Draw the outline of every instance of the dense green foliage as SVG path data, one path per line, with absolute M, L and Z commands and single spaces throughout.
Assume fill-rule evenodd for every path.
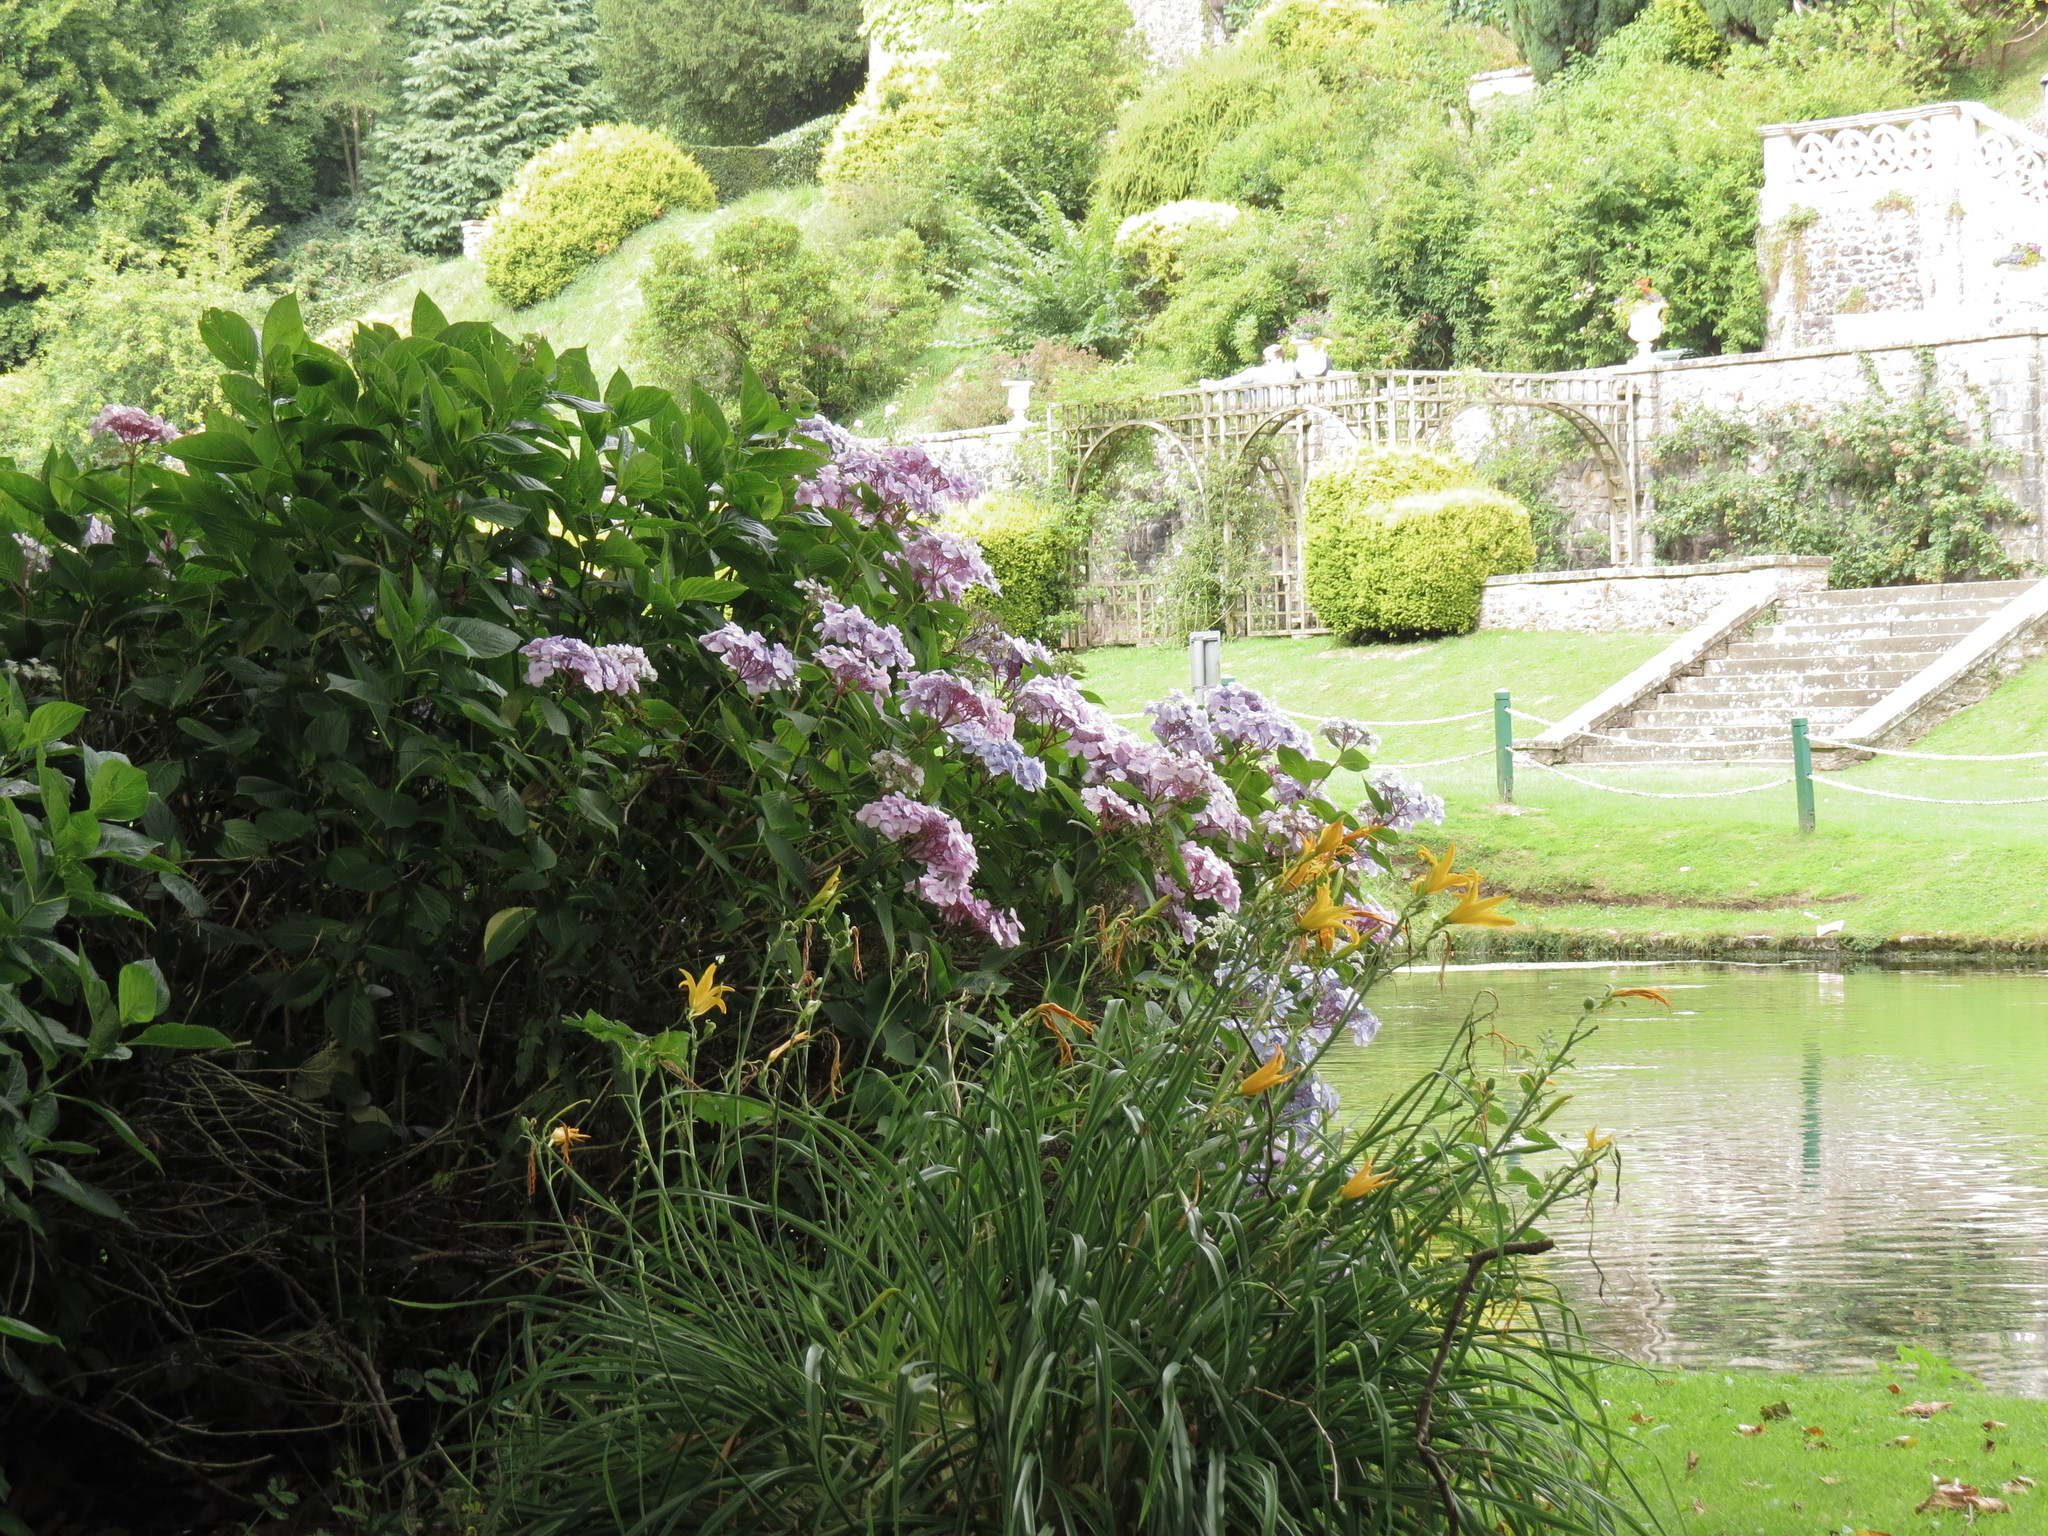
M 1021 234 L 995 222 L 965 221 L 960 245 L 971 264 L 954 279 L 968 310 L 984 322 L 999 345 L 1024 348 L 1040 340 L 1064 343 L 1114 357 L 1128 345 L 1140 317 L 1139 299 L 1129 286 L 1127 265 L 1109 232 L 1098 224 L 1083 224 L 1064 215 L 1052 193 L 1045 191 L 1032 200 L 1032 218 Z
M 831 114 L 803 123 L 759 145 L 686 145 L 687 151 L 711 177 L 721 203 L 731 203 L 763 188 L 805 185 L 815 181 L 839 114 Z
M 561 291 L 594 261 L 614 250 L 627 235 L 674 209 L 709 210 L 719 201 L 711 181 L 699 164 L 658 132 L 631 126 L 602 125 L 582 128 L 536 155 L 521 168 L 494 210 L 481 254 L 487 283 L 504 302 L 521 309 Z
M 1074 608 L 1075 569 L 1081 541 L 1074 521 L 1063 508 L 1017 492 L 991 492 L 948 516 L 946 526 L 975 540 L 1000 584 L 1000 593 L 976 589 L 972 602 L 994 614 L 1008 632 L 1047 642 L 1054 639 Z
M 605 114 L 606 100 L 598 80 L 593 50 L 596 23 L 590 0 L 429 0 L 407 15 L 406 60 L 396 108 L 379 126 L 367 150 L 380 219 L 420 251 L 446 252 L 458 249 L 460 222 L 484 215 L 524 162 L 543 148 Z
M 1903 397 L 1886 392 L 1866 359 L 1867 397 L 1821 409 L 1795 406 L 1738 414 L 1692 411 L 1655 448 L 1658 464 L 1656 532 L 1661 554 L 1685 560 L 1764 552 L 1833 556 L 1831 583 L 1843 588 L 2014 576 L 2020 569 L 2000 548 L 1995 529 L 2023 523 L 2027 516 L 1999 482 L 2014 466 L 2013 454 L 1992 444 L 1985 430 L 1966 421 L 1934 382 L 1932 354 L 1922 354 L 1919 384 Z
M 1322 1046 L 1311 1026 L 1264 1012 L 1253 989 L 1217 984 L 1207 962 L 1169 962 L 1137 985 L 1118 979 L 1093 1022 L 996 1006 L 958 1016 L 959 1049 L 891 1082 L 856 1078 L 848 1092 L 880 1125 L 872 1136 L 788 1098 L 730 1130 L 691 1125 L 689 1101 L 659 1067 L 696 1075 L 700 1034 L 651 1043 L 587 1019 L 583 1027 L 620 1043 L 620 1074 L 636 1109 L 629 1183 L 547 1159 L 569 1258 L 525 1322 L 518 1364 L 494 1385 L 477 1471 L 486 1533 L 589 1529 L 803 1531 L 832 1536 L 905 1528 L 972 1536 L 1011 1528 L 1125 1536 L 1389 1531 L 1414 1536 L 1445 1528 L 1447 1497 L 1466 1531 L 1543 1509 L 1546 1530 L 1631 1531 L 1614 1499 L 1569 1326 L 1536 1268 L 1465 1257 L 1531 1238 L 1549 1210 L 1592 1189 L 1604 1153 L 1544 1130 L 1565 1051 L 1514 1052 L 1514 1074 L 1485 1066 L 1476 1023 L 1463 1056 L 1326 1139 L 1275 1091 L 1242 1080 L 1264 1057 L 1312 1066 Z M 1218 960 L 1245 976 L 1287 968 L 1300 898 L 1276 881 L 1218 941 Z M 1392 960 L 1369 949 L 1341 966 L 1371 976 Z M 1419 938 L 1436 928 L 1422 898 L 1409 898 Z M 1415 1444 L 1440 1447 L 1446 1492 Z M 1513 1152 L 1551 1150 L 1532 1173 Z
M 950 99 L 963 105 L 945 139 L 943 174 L 951 192 L 1020 232 L 1036 218 L 1036 198 L 1050 195 L 1069 217 L 1085 212 L 1103 141 L 1136 81 L 1140 60 L 1127 0 L 1005 0 L 984 10 L 956 41 L 942 75 Z
M 678 139 L 717 145 L 751 145 L 846 105 L 861 82 L 866 63 L 858 0 L 598 0 L 596 55 L 604 86 L 621 111 L 638 122 L 662 128 Z
M 816 406 L 831 414 L 841 413 L 890 388 L 904 376 L 930 336 L 938 304 L 920 270 L 920 246 L 913 232 L 832 250 L 809 244 L 795 224 L 768 216 L 752 216 L 720 226 L 705 256 L 681 238 L 659 247 L 644 286 L 648 301 L 640 342 L 665 379 L 735 395 L 747 368 L 800 409 Z
M 1487 576 L 1529 569 L 1537 558 L 1529 514 L 1517 501 L 1487 486 L 1475 469 L 1450 455 L 1384 446 L 1364 451 L 1311 479 L 1306 495 L 1305 589 L 1310 604 L 1323 624 L 1339 635 L 1463 633 L 1477 622 L 1480 589 Z

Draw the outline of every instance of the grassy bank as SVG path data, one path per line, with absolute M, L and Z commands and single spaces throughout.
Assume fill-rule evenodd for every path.
M 1747 949 L 1816 948 L 1831 952 L 2008 951 L 2048 948 L 2048 806 L 1938 806 L 1860 796 L 1841 784 L 1950 799 L 1996 799 L 2048 794 L 2048 762 L 1958 764 L 1881 760 L 1818 776 L 1819 829 L 1801 836 L 1790 784 L 1721 799 L 1653 799 L 1610 793 L 1527 768 L 1519 772 L 1514 805 L 1499 804 L 1489 758 L 1415 769 L 1448 802 L 1446 833 L 1495 888 L 1512 892 L 1521 927 L 1495 938 L 1492 952 L 1557 957 L 1652 951 L 1708 954 Z M 1555 720 L 1659 648 L 1661 638 L 1490 632 L 1424 644 L 1345 647 L 1320 638 L 1230 642 L 1223 668 L 1293 709 L 1379 720 L 1425 718 L 1488 708 L 1496 686 L 1511 689 L 1516 707 Z M 2048 743 L 2048 663 L 2036 663 L 1916 745 L 1918 750 L 1964 754 L 2040 750 Z M 1129 710 L 1186 680 L 1184 652 L 1163 648 L 1096 651 L 1085 658 L 1091 685 L 1117 710 Z M 1785 766 L 1703 766 L 1678 770 L 1573 769 L 1587 779 L 1636 790 L 1693 795 L 1767 783 L 1790 774 Z M 1489 746 L 1490 720 L 1386 731 L 1382 763 L 1423 763 Z M 1838 934 L 1815 932 L 1839 920 Z
M 1614 1372 L 1604 1380 L 1603 1396 L 1625 1439 L 1624 1462 L 1650 1512 L 1667 1528 L 1705 1536 L 1817 1536 L 1830 1532 L 1956 1531 L 1970 1522 L 1959 1508 L 1915 1513 L 1937 1482 L 1962 1482 L 2010 1506 L 2010 1513 L 1978 1513 L 2001 1536 L 2048 1532 L 2048 1403 L 1900 1377 L 1898 1393 L 1876 1376 L 1842 1379 L 1724 1372 Z M 1923 1419 L 1906 1408 L 1945 1402 L 1952 1405 Z

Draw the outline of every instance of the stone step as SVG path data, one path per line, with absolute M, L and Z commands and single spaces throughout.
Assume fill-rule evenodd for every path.
M 1761 645 L 1777 648 L 1800 649 L 1816 645 L 1916 638 L 1954 639 L 1967 634 L 1983 622 L 1982 616 L 1967 612 L 1949 615 L 1859 619 L 1821 622 L 1801 621 L 1783 622 L 1753 631 L 1748 639 L 1734 644 Z
M 1890 604 L 1908 606 L 1962 599 L 1985 602 L 1995 606 L 2020 595 L 2034 586 L 2034 578 L 2003 581 L 1960 582 L 1893 587 L 1842 589 L 1794 594 L 1781 599 L 1778 605 L 1779 613 L 1827 609 L 1856 608 Z
M 1643 739 L 1746 739 L 1759 736 L 1789 741 L 1791 714 L 1771 711 L 1733 711 L 1729 712 L 1672 712 L 1640 717 L 1624 732 L 1610 731 L 1605 734 L 1625 734 Z M 1862 711 L 1856 709 L 1818 709 L 1806 715 L 1811 731 L 1841 730 Z
M 1789 740 L 1781 752 L 1772 742 L 1760 740 L 1752 745 L 1724 748 L 1672 743 L 1591 743 L 1584 750 L 1579 762 L 1588 767 L 1596 767 L 1603 763 L 1615 764 L 1645 762 L 1727 763 L 1765 757 L 1789 757 Z M 1564 764 L 1568 772 L 1574 765 Z
M 1906 668 L 1860 668 L 1853 673 L 1844 668 L 1838 672 L 1768 672 L 1759 676 L 1731 676 L 1722 671 L 1706 678 L 1680 678 L 1656 696 L 1659 703 L 1669 700 L 1680 709 L 1713 709 L 1707 698 L 1809 698 L 1818 702 L 1822 693 L 1889 691 L 1918 674 Z
M 1707 660 L 1700 676 L 1762 679 L 1805 675 L 1819 667 L 1850 674 L 1905 672 L 1909 677 L 1942 656 L 1949 646 L 1891 647 L 1875 644 L 1865 648 L 1842 648 L 1814 653 L 1732 655 Z

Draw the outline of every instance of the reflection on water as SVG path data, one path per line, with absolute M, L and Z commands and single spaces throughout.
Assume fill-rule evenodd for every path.
M 1619 1203 L 1604 1189 L 1592 1212 L 1551 1225 L 1567 1254 L 1559 1265 L 1590 1334 L 1628 1355 L 1657 1362 L 1841 1371 L 1866 1369 L 1901 1342 L 1923 1343 L 2007 1389 L 2048 1395 L 2048 974 L 1862 971 L 1840 976 L 1779 967 L 1679 966 L 1470 970 L 1396 977 L 1373 999 L 1386 1027 L 1369 1051 L 1335 1046 L 1323 1066 L 1354 1110 L 1438 1064 L 1477 990 L 1499 995 L 1498 1029 L 1525 1043 L 1567 1027 L 1582 998 L 1611 984 L 1669 986 L 1675 1010 L 1610 1011 L 1565 1085 L 1576 1097 L 1551 1126 L 1572 1139 L 1588 1124 L 1614 1130 L 1625 1157 Z

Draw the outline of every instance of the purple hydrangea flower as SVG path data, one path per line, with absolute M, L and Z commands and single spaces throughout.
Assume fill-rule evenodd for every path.
M 979 587 L 998 594 L 1002 587 L 974 540 L 944 529 L 926 529 L 905 540 L 900 556 L 890 556 L 891 561 L 907 567 L 922 597 L 958 603 L 970 588 Z
M 50 569 L 53 555 L 47 546 L 25 534 L 17 533 L 12 536 L 22 553 L 25 576 L 32 577 L 45 573 Z
M 1204 703 L 1215 733 L 1229 743 L 1269 755 L 1284 745 L 1305 753 L 1313 749 L 1310 735 L 1256 691 L 1240 684 L 1229 684 L 1208 691 Z
M 969 881 L 978 868 L 978 854 L 971 839 L 957 820 L 942 810 L 893 792 L 856 810 L 854 819 L 892 841 L 903 843 L 907 853 L 925 866 L 925 873 L 912 887 L 946 919 L 979 930 L 999 946 L 1014 947 L 1022 940 L 1021 925 L 1014 910 L 997 909 L 970 889 Z
M 1009 776 L 1022 788 L 1033 792 L 1043 789 L 1047 781 L 1047 769 L 1043 761 L 1029 754 L 1013 737 L 993 735 L 973 722 L 964 722 L 946 727 L 946 734 L 964 749 L 979 759 L 990 773 Z
M 1262 813 L 1257 822 L 1266 853 L 1277 856 L 1289 856 L 1299 853 L 1304 840 L 1312 840 L 1318 836 L 1323 826 L 1322 818 L 1311 808 L 1303 805 L 1289 805 Z
M 1445 818 L 1445 807 L 1442 797 L 1429 794 L 1416 782 L 1394 768 L 1383 768 L 1367 776 L 1367 784 L 1388 802 L 1388 808 L 1383 813 L 1369 800 L 1359 806 L 1353 818 L 1360 826 L 1384 826 L 1403 833 L 1425 820 L 1441 825 Z
M 526 682 L 535 687 L 557 672 L 572 674 L 587 690 L 625 697 L 639 692 L 641 682 L 657 680 L 658 674 L 639 646 L 615 644 L 593 648 L 581 640 L 565 636 L 549 636 L 530 641 L 519 650 L 528 660 Z
M 909 668 L 914 661 L 897 627 L 873 620 L 857 606 L 841 604 L 828 595 L 820 598 L 824 612 L 816 627 L 820 637 L 830 643 L 815 651 L 813 658 L 829 672 L 842 690 L 852 688 L 879 698 L 887 696 L 892 683 L 890 668 Z
M 1010 635 L 991 625 L 979 625 L 960 641 L 958 650 L 984 663 L 996 677 L 1006 684 L 1014 686 L 1031 667 L 1051 667 L 1054 660 L 1052 652 L 1041 644 Z
M 1015 699 L 1018 714 L 1031 723 L 1056 729 L 1074 731 L 1103 717 L 1105 713 L 1082 697 L 1078 683 L 1069 675 L 1053 673 L 1036 676 L 1024 682 L 1017 692 Z
M 1152 732 L 1159 743 L 1169 751 L 1205 758 L 1213 758 L 1218 752 L 1218 740 L 1207 719 L 1206 712 L 1176 689 L 1162 699 L 1147 706 L 1145 713 L 1152 718 Z
M 94 434 L 110 434 L 130 448 L 149 444 L 162 445 L 176 440 L 181 434 L 171 423 L 138 407 L 123 405 L 108 405 L 93 419 L 89 429 Z
M 89 514 L 81 542 L 86 547 L 112 544 L 115 536 L 112 524 L 97 514 Z
M 1196 899 L 1214 900 L 1225 912 L 1235 913 L 1240 907 L 1241 889 L 1234 871 L 1220 856 L 1199 844 L 1189 841 L 1181 844 L 1179 850 L 1189 878 L 1189 895 Z
M 743 630 L 733 621 L 701 637 L 700 642 L 704 649 L 719 657 L 738 678 L 750 696 L 758 697 L 772 690 L 787 689 L 796 681 L 796 662 L 789 650 L 779 643 L 772 644 L 759 634 Z
M 918 446 L 891 446 L 859 438 L 820 415 L 798 422 L 796 431 L 824 442 L 833 457 L 796 491 L 797 504 L 837 510 L 867 525 L 879 521 L 897 528 L 909 522 L 936 520 L 947 506 L 972 500 L 980 488 L 968 477 L 949 471 Z M 871 490 L 879 504 L 879 515 L 871 510 L 861 488 Z
M 1152 820 L 1149 810 L 1141 803 L 1122 796 L 1112 787 L 1102 785 L 1083 788 L 1080 793 L 1083 803 L 1098 819 L 1105 829 L 1132 828 L 1150 825 Z
M 1369 755 L 1378 753 L 1382 741 L 1374 730 L 1362 722 L 1340 717 L 1333 717 L 1322 722 L 1318 728 L 1323 737 L 1339 752 L 1356 748 Z
M 942 728 L 964 723 L 975 724 L 992 737 L 1014 736 L 1015 719 L 1001 702 L 958 675 L 947 671 L 934 671 L 916 675 L 907 680 L 902 691 L 906 708 L 931 720 Z
M 1235 794 L 1226 789 L 1211 796 L 1193 819 L 1194 829 L 1204 835 L 1234 844 L 1251 842 L 1253 834 L 1252 824 L 1238 806 Z
M 1315 799 L 1316 792 L 1312 787 L 1283 772 L 1275 771 L 1270 774 L 1271 787 L 1275 799 L 1281 806 L 1290 806 Z

